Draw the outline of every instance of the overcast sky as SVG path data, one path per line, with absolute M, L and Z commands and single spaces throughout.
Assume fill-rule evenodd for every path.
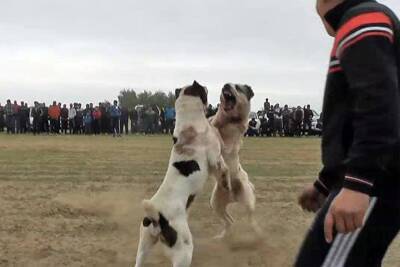
M 49 102 L 54 99 L 63 102 L 80 101 L 84 103 L 116 98 L 122 88 L 148 89 L 169 91 L 197 80 L 209 88 L 209 103 L 217 103 L 220 90 L 225 82 L 245 83 L 251 85 L 255 92 L 253 110 L 259 109 L 267 96 L 272 103 L 296 105 L 309 103 L 320 110 L 329 52 L 332 41 L 325 33 L 315 11 L 315 0 L 297 0 L 283 1 L 261 0 L 241 1 L 233 0 L 38 0 L 0 0 L 0 102 L 4 103 L 7 98 L 32 102 L 36 100 Z M 396 12 L 400 13 L 400 2 L 396 0 L 381 1 L 392 7 Z

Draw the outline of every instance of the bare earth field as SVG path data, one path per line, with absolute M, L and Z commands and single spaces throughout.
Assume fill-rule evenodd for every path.
M 14 136 L 0 135 L 0 266 L 131 266 L 134 262 L 142 213 L 139 203 L 142 199 L 151 197 L 161 182 L 166 169 L 172 142 L 169 136 L 133 136 L 116 139 L 106 136 L 101 137 L 39 136 Z M 256 187 L 258 200 L 257 218 L 266 235 L 262 237 L 255 236 L 246 224 L 244 213 L 240 207 L 232 206 L 231 210 L 237 220 L 234 235 L 224 242 L 211 239 L 221 230 L 218 220 L 211 212 L 208 202 L 213 181 L 209 181 L 202 195 L 197 198 L 191 210 L 190 224 L 194 236 L 195 248 L 192 266 L 199 267 L 267 267 L 281 267 L 291 266 L 303 236 L 312 220 L 312 215 L 303 213 L 296 204 L 297 194 L 304 184 L 312 181 L 319 169 L 319 139 L 311 138 L 296 139 L 270 138 L 266 139 L 246 139 L 241 155 L 244 168 L 248 171 Z M 392 247 L 384 266 L 400 267 L 399 238 Z M 170 266 L 158 246 L 149 260 L 147 267 Z

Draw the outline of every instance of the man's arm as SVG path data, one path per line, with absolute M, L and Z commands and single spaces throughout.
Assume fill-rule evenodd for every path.
M 384 13 L 377 12 L 360 15 L 344 25 L 338 33 L 341 39 L 336 40 L 338 47 L 336 54 L 339 60 L 348 84 L 351 109 L 350 119 L 352 124 L 353 137 L 345 162 L 345 178 L 343 188 L 333 201 L 326 216 L 324 229 L 327 242 L 332 242 L 334 228 L 340 233 L 352 232 L 363 226 L 363 219 L 368 208 L 371 192 L 377 179 L 385 179 L 387 166 L 399 136 L 399 97 L 398 74 L 392 24 L 390 20 Z M 347 36 L 342 31 L 348 32 Z
M 398 117 L 400 113 L 399 106 L 399 96 L 398 73 L 392 25 L 388 17 L 386 23 L 381 23 L 379 30 L 375 30 L 367 22 L 362 27 L 359 35 L 351 39 L 344 39 L 340 44 L 342 48 L 337 52 L 345 75 L 348 82 L 352 98 L 352 113 L 353 141 L 348 152 L 348 156 L 345 162 L 346 172 L 344 187 L 359 192 L 369 194 L 374 184 L 376 179 L 384 179 L 385 175 L 386 162 L 398 139 L 400 127 Z M 384 13 L 376 13 L 383 17 Z

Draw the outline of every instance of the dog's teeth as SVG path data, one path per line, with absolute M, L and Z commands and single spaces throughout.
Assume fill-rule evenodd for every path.
M 223 93 L 227 96 L 231 96 L 233 95 L 229 92 L 228 92 Z

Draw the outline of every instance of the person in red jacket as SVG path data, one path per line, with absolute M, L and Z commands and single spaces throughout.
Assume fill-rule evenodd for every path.
M 92 114 L 93 118 L 93 130 L 95 135 L 100 134 L 100 128 L 101 123 L 102 113 L 99 107 L 97 106 L 96 106 Z
M 362 267 L 371 267 L 380 266 L 388 247 L 399 232 L 400 226 L 400 90 L 400 22 L 390 9 L 372 0 L 317 0 L 317 9 L 329 34 L 335 37 L 331 54 L 323 107 L 323 117 L 322 154 L 323 168 L 314 184 L 307 186 L 299 198 L 299 203 L 305 210 L 318 212 L 315 220 L 306 237 L 296 261 L 295 267 Z
M 57 105 L 56 101 L 53 101 L 53 105 L 49 107 L 48 112 L 48 114 L 50 118 L 50 124 L 51 132 L 54 133 L 59 133 L 58 129 L 59 119 L 61 114 L 61 110 L 59 106 Z

